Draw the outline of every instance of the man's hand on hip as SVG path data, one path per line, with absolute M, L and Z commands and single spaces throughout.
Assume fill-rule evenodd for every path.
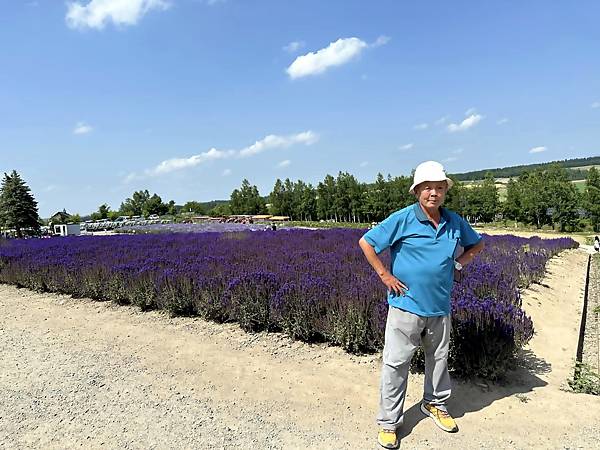
M 393 292 L 397 295 L 401 295 L 401 296 L 405 295 L 405 291 L 409 289 L 399 280 L 390 273 L 388 272 L 380 276 L 382 281 L 388 289 L 388 292 Z

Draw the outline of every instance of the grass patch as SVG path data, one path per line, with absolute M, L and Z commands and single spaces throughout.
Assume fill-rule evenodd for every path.
M 568 381 L 569 386 L 574 392 L 595 395 L 600 395 L 600 375 L 593 370 L 590 366 L 584 363 L 576 363 L 574 373 L 573 379 Z

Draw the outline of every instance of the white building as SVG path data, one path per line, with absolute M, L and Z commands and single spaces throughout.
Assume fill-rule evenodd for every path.
M 54 225 L 53 230 L 55 234 L 62 236 L 77 236 L 81 234 L 80 225 L 78 224 L 60 224 L 58 225 Z

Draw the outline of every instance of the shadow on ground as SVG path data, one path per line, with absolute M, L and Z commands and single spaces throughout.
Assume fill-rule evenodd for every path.
M 448 403 L 448 409 L 455 418 L 463 417 L 467 413 L 481 411 L 495 401 L 518 394 L 527 394 L 538 388 L 545 386 L 549 384 L 538 376 L 548 374 L 551 370 L 551 365 L 528 350 L 522 350 L 517 359 L 517 367 L 506 375 L 505 379 L 497 382 L 492 382 L 480 380 L 454 380 L 452 396 Z M 404 438 L 409 435 L 417 424 L 426 418 L 420 410 L 420 402 L 416 402 L 405 412 L 403 425 L 399 430 L 399 439 Z

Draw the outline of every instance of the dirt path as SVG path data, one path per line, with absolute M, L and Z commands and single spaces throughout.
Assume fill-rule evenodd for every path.
M 538 236 L 542 238 L 547 239 L 566 237 L 570 238 L 576 241 L 580 244 L 586 244 L 587 239 L 589 236 L 593 237 L 593 233 L 586 234 L 576 233 L 563 233 L 546 230 L 529 231 L 521 230 L 513 230 L 508 227 L 504 229 L 498 228 L 474 226 L 476 231 L 490 235 L 502 235 L 509 234 L 528 238 L 534 236 Z
M 302 344 L 277 335 L 245 334 L 234 325 L 218 325 L 191 318 L 170 318 L 159 312 L 141 313 L 134 308 L 32 292 L 1 285 L 0 296 L 0 448 L 126 448 L 130 449 L 179 448 L 212 449 L 361 449 L 376 448 L 374 416 L 378 399 L 379 355 L 357 357 L 346 354 L 341 349 Z M 600 411 L 600 398 L 563 392 L 560 388 L 570 373 L 576 349 L 586 256 L 582 250 L 572 250 L 550 261 L 548 277 L 524 296 L 524 306 L 533 317 L 537 333 L 523 357 L 524 368 L 516 370 L 510 384 L 490 386 L 457 382 L 449 408 L 459 420 L 460 432 L 452 435 L 440 431 L 418 411 L 417 403 L 421 394 L 422 376 L 411 374 L 402 448 L 431 449 L 479 449 L 594 448 L 600 438 L 599 420 L 591 413 Z

